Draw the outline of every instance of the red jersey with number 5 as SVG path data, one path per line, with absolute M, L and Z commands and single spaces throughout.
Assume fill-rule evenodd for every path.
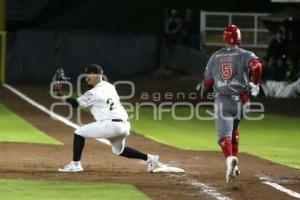
M 214 91 L 217 93 L 222 93 L 227 94 L 238 95 L 243 92 L 248 90 L 249 81 L 250 77 L 250 72 L 249 65 L 250 61 L 254 59 L 258 59 L 258 57 L 252 52 L 245 50 L 241 48 L 222 48 L 213 54 L 210 58 L 206 67 L 205 74 L 205 79 L 209 80 L 213 80 L 214 84 Z

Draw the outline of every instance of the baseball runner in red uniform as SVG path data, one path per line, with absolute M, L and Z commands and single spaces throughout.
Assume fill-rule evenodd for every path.
M 220 146 L 226 160 L 227 171 L 226 172 L 226 183 L 234 182 L 236 178 L 240 173 L 238 166 L 239 133 L 238 129 L 242 116 L 238 114 L 247 112 L 250 106 L 248 94 L 249 90 L 252 96 L 257 96 L 259 92 L 259 85 L 263 69 L 262 61 L 252 52 L 251 52 L 238 47 L 241 42 L 241 33 L 239 28 L 235 25 L 229 25 L 225 27 L 223 36 L 226 47 L 215 52 L 210 58 L 206 68 L 204 81 L 206 88 L 213 87 L 215 95 L 215 113 L 216 117 L 215 122 L 218 135 L 218 143 Z

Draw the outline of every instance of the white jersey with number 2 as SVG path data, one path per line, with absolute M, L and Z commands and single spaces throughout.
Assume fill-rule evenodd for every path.
M 122 105 L 121 105 L 119 97 L 114 86 L 108 82 L 102 81 L 101 82 L 78 98 L 76 99 L 81 107 L 89 108 L 96 121 L 82 126 L 75 130 L 75 133 L 83 137 L 88 138 L 105 139 L 109 140 L 111 144 L 112 152 L 119 155 L 123 152 L 125 145 L 125 139 L 130 133 L 130 123 L 127 121 L 128 117 L 127 113 Z M 117 121 L 113 119 L 121 120 L 122 121 Z
M 120 99 L 114 86 L 111 84 L 105 81 L 101 81 L 101 82 L 91 89 L 86 92 L 81 96 L 77 99 L 78 102 L 80 106 L 85 108 L 89 108 L 96 121 L 101 121 L 105 120 L 118 119 L 127 120 L 128 116 L 126 111 L 120 102 Z

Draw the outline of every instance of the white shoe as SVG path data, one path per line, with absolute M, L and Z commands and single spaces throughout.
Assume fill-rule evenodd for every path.
M 236 174 L 236 177 L 240 175 L 241 173 L 237 164 L 234 169 L 234 173 Z
M 71 161 L 69 164 L 63 167 L 58 169 L 59 172 L 82 172 L 83 170 L 82 165 L 81 167 L 81 163 L 82 162 L 78 161 L 77 162 Z
M 226 160 L 227 169 L 226 176 L 226 182 L 229 183 L 234 182 L 237 175 L 236 176 L 236 172 L 235 170 L 238 163 L 238 159 L 234 156 L 228 156 Z
M 149 172 L 153 172 L 154 169 L 158 166 L 159 162 L 159 157 L 158 155 L 154 155 L 148 154 L 148 158 L 146 162 L 147 162 L 148 166 L 148 167 L 147 171 Z

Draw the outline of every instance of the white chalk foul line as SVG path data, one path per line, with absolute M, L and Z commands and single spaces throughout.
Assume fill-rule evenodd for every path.
M 171 174 L 168 176 L 173 177 L 174 177 L 181 180 L 179 181 L 187 185 L 189 185 L 200 190 L 200 192 L 213 198 L 213 199 L 220 200 L 232 200 L 232 198 L 228 197 L 217 191 L 217 189 L 213 187 L 198 181 L 199 180 L 190 179 L 186 179 L 183 177 L 177 174 Z
M 21 98 L 33 106 L 46 113 L 47 114 L 48 114 L 53 118 L 75 129 L 79 128 L 80 126 L 77 124 L 65 118 L 64 117 L 53 112 L 44 106 L 38 103 L 29 97 L 8 84 L 4 83 L 3 86 Z M 102 139 L 95 139 L 105 144 L 110 145 L 110 143 L 108 140 Z
M 187 183 L 192 186 L 200 188 L 202 192 L 214 198 L 214 199 L 221 200 L 232 200 L 232 199 L 226 196 L 225 196 L 217 191 L 216 189 L 203 183 L 199 182 L 195 180 L 188 180 Z
M 296 192 L 286 188 L 274 182 L 270 177 L 264 176 L 258 176 L 259 180 L 263 182 L 262 183 L 270 186 L 276 189 L 277 190 L 278 190 L 287 194 L 293 197 L 300 199 L 300 194 Z
M 62 122 L 67 125 L 76 129 L 79 128 L 79 125 L 65 118 L 64 117 L 53 112 L 44 106 L 38 103 L 29 97 L 8 84 L 4 83 L 3 86 L 24 100 L 30 104 L 35 107 L 56 119 Z M 231 198 L 227 197 L 216 191 L 216 189 L 203 183 L 199 182 L 195 180 L 189 180 L 185 183 L 194 187 L 198 187 L 204 193 L 218 200 L 231 200 Z M 102 139 L 96 139 L 99 141 L 105 144 L 110 145 L 110 142 L 106 140 Z

